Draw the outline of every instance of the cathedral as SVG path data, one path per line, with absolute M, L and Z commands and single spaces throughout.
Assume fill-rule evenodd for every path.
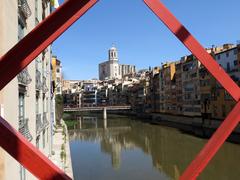
M 108 61 L 106 61 L 102 63 L 99 64 L 99 79 L 102 80 L 118 79 L 122 79 L 124 75 L 129 74 L 135 74 L 136 70 L 135 66 L 133 65 L 129 65 L 119 64 L 118 53 L 116 47 L 115 48 L 114 46 L 110 48 L 108 52 Z

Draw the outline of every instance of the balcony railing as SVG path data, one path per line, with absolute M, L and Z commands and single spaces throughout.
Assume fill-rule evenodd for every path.
M 32 13 L 27 1 L 28 0 L 18 0 L 18 6 L 19 12 L 21 12 L 24 16 L 26 19 L 31 16 Z
M 36 117 L 36 133 L 39 134 L 40 134 L 44 127 L 42 120 L 41 114 L 37 114 Z
M 43 114 L 43 126 L 45 127 L 49 125 L 49 121 L 47 119 L 47 113 L 45 111 Z
M 31 83 L 32 80 L 28 72 L 27 68 L 24 69 L 24 70 L 19 73 L 17 77 L 18 79 L 19 84 L 21 84 L 25 86 L 26 86 Z
M 19 118 L 19 132 L 30 141 L 33 139 L 33 138 L 29 130 L 28 123 L 29 119 L 27 118 Z
M 41 76 L 41 72 L 38 70 L 36 70 L 36 89 L 40 91 L 42 88 Z
M 46 77 L 43 77 L 42 89 L 43 93 L 46 93 L 48 90 L 47 84 Z

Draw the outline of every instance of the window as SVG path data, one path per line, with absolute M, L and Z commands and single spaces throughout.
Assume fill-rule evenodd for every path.
M 230 72 L 230 64 L 231 63 L 227 62 L 227 72 Z
M 45 112 L 48 112 L 49 106 L 49 100 L 47 96 L 46 101 L 46 108 Z
M 37 25 L 39 23 L 38 16 L 38 0 L 35 0 L 35 24 Z
M 234 66 L 237 66 L 238 65 L 238 61 L 236 60 L 234 60 Z
M 42 142 L 43 140 L 42 144 L 43 142 L 43 148 L 45 148 L 45 130 L 43 130 L 43 135 Z
M 229 52 L 226 52 L 226 57 L 229 57 Z
M 36 99 L 36 114 L 40 113 L 39 112 L 39 96 L 37 94 Z
M 48 138 L 49 134 L 49 129 L 47 127 L 47 144 L 49 140 L 48 141 L 49 136 Z
M 20 180 L 26 180 L 26 170 L 21 164 L 20 167 Z
M 24 94 L 23 93 L 19 93 L 19 119 L 20 121 L 24 121 Z
M 58 87 L 57 90 L 58 94 L 60 91 L 60 87 Z
M 238 54 L 237 53 L 237 49 L 234 49 L 234 55 Z
M 45 99 L 45 94 L 43 94 L 42 98 L 42 102 L 43 112 L 45 112 L 45 102 L 46 104 Z
M 219 60 L 221 58 L 220 53 L 218 56 L 217 54 L 217 59 Z
M 20 41 L 24 36 L 24 26 L 20 19 L 18 21 L 18 41 Z
M 56 71 L 58 74 L 60 72 L 59 68 L 57 68 Z
M 40 136 L 37 136 L 36 141 L 36 146 L 39 150 L 39 144 Z
M 57 82 L 59 83 L 60 82 L 60 78 L 58 76 L 57 78 Z

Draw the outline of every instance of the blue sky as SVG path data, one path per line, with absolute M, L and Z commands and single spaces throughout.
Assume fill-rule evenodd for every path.
M 189 54 L 189 51 L 178 41 L 155 15 L 145 5 L 142 0 L 101 0 L 81 18 L 60 37 L 53 43 L 53 53 L 62 61 L 63 69 L 64 79 L 87 79 L 98 78 L 98 64 L 103 61 L 107 60 L 107 52 L 113 42 L 118 50 L 120 63 L 125 64 L 134 64 L 139 69 L 157 66 L 161 65 L 162 62 L 178 60 L 182 56 Z M 199 1 L 193 0 L 161 0 L 199 41 L 203 46 L 208 47 L 212 45 L 220 45 L 224 43 L 236 43 L 237 40 L 240 40 L 240 22 L 239 24 L 240 15 L 239 10 L 240 4 L 240 0 L 203 0 Z M 63 0 L 58 1 L 62 4 Z

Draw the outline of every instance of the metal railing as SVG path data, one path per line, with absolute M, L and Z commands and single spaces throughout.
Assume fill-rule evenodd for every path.
M 17 77 L 18 79 L 19 84 L 21 84 L 25 86 L 26 86 L 31 83 L 32 80 L 30 76 L 27 68 L 24 68 L 26 69 L 22 69 L 24 70 L 20 72 Z
M 42 86 L 41 77 L 41 72 L 38 70 L 36 70 L 36 90 L 40 90 L 38 91 L 42 90 Z
M 36 134 L 40 134 L 44 127 L 42 120 L 42 118 L 41 114 L 37 114 L 36 117 Z
M 25 17 L 26 18 L 30 17 L 32 13 L 27 1 L 28 0 L 18 0 L 18 8 L 21 13 L 22 11 L 22 13 Z
M 49 121 L 47 119 L 47 112 L 44 112 L 43 115 L 43 126 L 44 128 L 48 126 L 49 125 Z
M 33 138 L 29 130 L 28 121 L 30 120 L 27 118 L 20 117 L 19 120 L 19 132 L 27 139 L 29 140 L 27 141 L 31 141 Z
M 47 81 L 45 76 L 43 76 L 43 77 L 42 89 L 43 93 L 49 92 L 47 91 L 49 90 L 47 86 Z

